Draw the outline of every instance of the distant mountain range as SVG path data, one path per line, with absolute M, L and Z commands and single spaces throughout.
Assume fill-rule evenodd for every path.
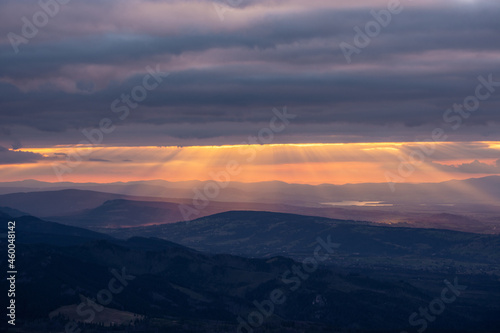
M 67 224 L 96 230 L 176 222 L 186 220 L 190 220 L 223 212 L 238 210 L 255 211 L 265 211 L 306 215 L 338 219 L 367 221 L 386 224 L 425 228 L 442 228 L 468 232 L 500 234 L 500 206 L 491 204 L 423 204 L 418 202 L 412 205 L 406 204 L 391 204 L 387 206 L 373 206 L 311 205 L 307 206 L 307 202 L 300 202 L 294 205 L 261 198 L 264 203 L 255 202 L 221 201 L 217 198 L 206 202 L 206 207 L 194 210 L 195 214 L 183 215 L 181 211 L 182 207 L 190 209 L 194 208 L 193 198 L 167 198 L 151 196 L 147 197 L 142 196 L 73 189 L 58 190 L 53 188 L 49 190 L 30 192 L 20 192 L 0 195 L 0 209 L 12 215 L 20 216 L 27 214 Z M 308 200 L 310 196 L 305 192 L 302 196 Z M 174 196 L 183 193 L 172 190 Z M 130 185 L 115 185 L 126 187 Z
M 438 183 L 421 183 L 417 184 L 407 183 L 396 184 L 394 193 L 386 183 L 347 184 L 343 185 L 322 184 L 318 185 L 292 184 L 277 181 L 269 182 L 248 183 L 232 182 L 224 185 L 215 201 L 237 202 L 275 203 L 306 206 L 323 206 L 321 203 L 349 201 L 372 201 L 400 205 L 413 205 L 417 203 L 424 205 L 448 205 L 455 204 L 494 205 L 498 206 L 500 201 L 500 176 L 490 176 L 481 178 L 473 178 L 465 180 L 455 180 Z M 206 184 L 214 181 L 200 181 L 170 182 L 162 180 L 123 182 L 105 184 L 97 183 L 73 183 L 69 182 L 51 183 L 32 180 L 0 183 L 0 193 L 30 192 L 39 191 L 70 189 L 90 190 L 94 191 L 136 196 L 157 197 L 172 199 L 191 199 L 194 195 L 193 188 L 203 189 Z

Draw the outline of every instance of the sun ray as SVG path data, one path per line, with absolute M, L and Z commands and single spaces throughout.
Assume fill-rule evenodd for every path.
M 212 179 L 214 174 L 224 172 L 227 168 L 228 163 L 234 163 L 241 172 L 231 176 L 231 181 L 251 182 L 266 181 L 281 181 L 291 183 L 313 184 L 378 183 L 387 181 L 384 173 L 389 172 L 397 173 L 400 166 L 415 151 L 422 153 L 429 144 L 421 142 L 384 142 L 380 143 L 321 143 L 253 145 L 240 145 L 168 147 L 150 146 L 137 147 L 131 146 L 117 147 L 93 146 L 58 146 L 46 148 L 26 148 L 22 151 L 41 155 L 36 163 L 6 164 L 0 166 L 0 178 L 11 180 L 30 178 L 48 181 L 57 181 L 53 168 L 54 164 L 63 165 L 69 169 L 64 175 L 64 180 L 100 182 L 157 179 L 163 179 L 171 181 L 206 180 Z M 460 172 L 456 165 L 471 163 L 476 160 L 489 165 L 493 168 L 500 155 L 500 142 L 474 142 L 464 143 L 442 142 L 434 144 L 433 149 L 430 154 L 424 154 L 422 162 L 416 163 L 410 175 L 403 177 L 405 182 L 438 182 L 453 179 L 461 179 L 487 175 L 479 173 L 475 174 Z

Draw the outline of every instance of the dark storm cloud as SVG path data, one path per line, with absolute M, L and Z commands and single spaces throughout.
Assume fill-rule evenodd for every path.
M 116 16 L 114 12 L 98 11 L 100 0 L 86 4 L 86 13 L 93 13 L 91 25 L 82 25 L 68 6 L 68 15 L 54 18 L 60 24 L 75 22 L 75 27 L 65 36 L 55 32 L 55 23 L 38 39 L 21 46 L 23 51 L 16 55 L 6 40 L 0 47 L 0 125 L 5 126 L 22 125 L 48 132 L 62 132 L 96 126 L 103 117 L 110 117 L 117 126 L 123 124 L 110 109 L 111 102 L 141 83 L 146 72 L 143 67 L 161 63 L 162 70 L 172 73 L 159 88 L 149 92 L 146 100 L 126 118 L 126 124 L 189 124 L 227 122 L 241 123 L 245 122 L 262 123 L 269 119 L 269 109 L 287 104 L 298 116 L 295 124 L 367 124 L 376 127 L 397 124 L 412 127 L 428 125 L 442 126 L 444 111 L 474 92 L 479 74 L 486 77 L 491 73 L 496 81 L 500 81 L 500 4 L 481 0 L 475 6 L 419 6 L 405 9 L 358 55 L 353 55 L 353 63 L 348 65 L 338 45 L 344 41 L 353 44 L 354 26 L 362 26 L 371 19 L 370 9 L 380 10 L 383 6 L 352 8 L 323 8 L 315 0 L 301 10 L 270 11 L 240 24 L 218 22 L 215 14 L 211 12 L 213 22 L 204 17 L 199 21 L 190 21 L 192 28 L 185 28 L 186 22 L 167 24 L 176 18 L 165 12 L 165 21 L 151 23 L 137 15 Z M 500 122 L 500 89 L 487 100 L 481 102 L 480 110 L 464 121 L 469 126 L 486 125 Z M 173 136 L 206 138 L 226 135 L 222 127 L 210 134 L 187 130 Z M 242 2 L 238 15 L 272 3 L 265 1 Z M 2 35 L 19 28 L 15 20 L 9 25 L 2 25 Z M 118 2 L 107 2 L 106 8 L 117 9 Z M 287 2 L 271 2 L 278 7 Z
M 60 40 L 25 45 L 25 51 L 18 54 L 13 54 L 10 44 L 6 43 L 0 46 L 0 73 L 6 76 L 20 77 L 46 74 L 57 70 L 62 66 L 74 64 L 109 64 L 117 61 L 123 63 L 159 54 L 176 55 L 188 52 L 199 52 L 211 49 L 227 49 L 237 47 L 252 49 L 272 49 L 280 45 L 322 38 L 329 38 L 330 44 L 318 51 L 330 56 L 319 60 L 325 64 L 346 61 L 337 45 L 342 41 L 351 42 L 354 36 L 353 26 L 361 26 L 373 19 L 369 14 L 370 8 L 356 10 L 311 10 L 300 13 L 272 16 L 257 20 L 253 26 L 226 31 L 207 32 L 197 31 L 187 34 L 168 34 L 160 36 L 139 31 L 135 33 L 105 33 L 98 35 L 82 36 Z M 500 12 L 500 6 L 490 6 L 473 10 L 466 8 L 441 8 L 429 10 L 407 10 L 402 17 L 395 17 L 393 21 L 373 42 L 366 51 L 359 55 L 360 61 L 388 60 L 381 57 L 393 57 L 399 54 L 413 54 L 433 50 L 471 50 L 475 51 L 498 50 L 500 23 L 498 19 Z M 290 51 L 293 58 L 287 59 L 286 54 L 275 60 L 295 62 L 295 56 L 308 53 L 309 48 L 299 47 Z
M 148 93 L 148 98 L 136 109 L 131 111 L 127 121 L 147 123 L 233 121 L 265 121 L 269 116 L 269 109 L 275 106 L 290 105 L 301 117 L 297 121 L 304 123 L 339 122 L 351 122 L 375 124 L 402 123 L 408 126 L 415 126 L 427 123 L 439 124 L 443 122 L 443 112 L 454 103 L 461 103 L 466 96 L 473 93 L 476 83 L 458 85 L 452 82 L 455 91 L 450 91 L 446 82 L 436 83 L 435 78 L 406 79 L 397 74 L 388 74 L 379 79 L 368 78 L 360 74 L 346 75 L 308 75 L 270 74 L 263 78 L 252 78 L 250 72 L 222 68 L 217 70 L 191 70 L 174 73 L 156 90 Z M 110 111 L 110 103 L 124 93 L 128 94 L 143 79 L 131 79 L 123 84 L 107 88 L 92 94 L 71 93 L 49 89 L 25 93 L 16 91 L 3 97 L 4 113 L 16 116 L 4 116 L 5 123 L 29 125 L 45 131 L 61 131 L 68 128 L 95 126 L 102 117 L 114 117 L 119 124 L 118 115 Z M 500 121 L 500 114 L 496 111 L 500 105 L 497 97 L 482 103 L 482 108 L 467 120 L 467 124 L 485 124 L 490 121 Z

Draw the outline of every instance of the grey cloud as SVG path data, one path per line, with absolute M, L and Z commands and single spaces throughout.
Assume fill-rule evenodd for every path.
M 199 52 L 211 49 L 228 49 L 238 47 L 250 49 L 273 49 L 278 46 L 316 39 L 327 39 L 331 43 L 322 51 L 331 53 L 329 58 L 323 58 L 324 64 L 345 63 L 344 58 L 337 45 L 343 41 L 352 43 L 354 35 L 353 26 L 361 26 L 373 19 L 369 13 L 372 8 L 362 8 L 355 10 L 318 10 L 312 9 L 299 13 L 268 16 L 254 22 L 252 26 L 221 32 L 200 32 L 196 34 L 158 36 L 146 32 L 108 33 L 97 35 L 70 37 L 55 41 L 48 41 L 42 44 L 27 44 L 23 52 L 15 55 L 8 44 L 0 45 L 0 73 L 11 77 L 28 76 L 34 73 L 47 75 L 66 65 L 77 64 L 103 64 L 124 63 L 157 55 L 176 55 L 188 52 Z M 408 9 L 397 17 L 359 56 L 359 61 L 387 61 L 387 57 L 393 57 L 399 54 L 412 54 L 432 50 L 499 50 L 498 40 L 500 5 L 489 5 L 472 11 L 468 8 L 456 8 Z
M 9 164 L 33 163 L 43 159 L 43 155 L 37 153 L 21 151 L 10 150 L 0 145 L 0 165 Z
M 475 174 L 500 174 L 500 159 L 495 162 L 495 165 L 486 164 L 476 160 L 470 163 L 465 163 L 458 165 L 444 165 L 436 163 L 432 163 L 432 165 L 440 170 L 447 172 L 455 172 Z
M 457 7 L 409 8 L 399 15 L 348 67 L 338 45 L 341 41 L 351 42 L 354 35 L 353 27 L 362 25 L 371 19 L 370 8 L 343 10 L 319 10 L 314 8 L 292 13 L 266 16 L 243 28 L 216 31 L 196 29 L 188 34 L 155 34 L 138 28 L 134 31 L 104 31 L 100 33 L 41 40 L 24 46 L 23 52 L 15 56 L 9 44 L 0 45 L 0 84 L 0 123 L 5 127 L 21 125 L 62 136 L 71 131 L 96 126 L 103 117 L 110 117 L 118 127 L 124 125 L 110 109 L 111 102 L 140 83 L 144 74 L 135 75 L 120 83 L 111 78 L 102 89 L 93 80 L 68 77 L 78 92 L 70 93 L 47 83 L 38 89 L 23 91 L 11 83 L 57 78 L 74 66 L 87 64 L 116 66 L 123 71 L 137 70 L 147 63 L 154 65 L 159 58 L 166 64 L 176 56 L 199 54 L 199 63 L 203 64 L 205 50 L 223 50 L 230 61 L 227 66 L 215 65 L 194 69 L 177 70 L 156 90 L 149 92 L 148 97 L 126 120 L 126 124 L 215 124 L 204 131 L 186 130 L 172 134 L 180 138 L 206 138 L 233 134 L 229 128 L 217 127 L 217 123 L 260 123 L 268 121 L 270 108 L 288 105 L 297 115 L 296 124 L 360 124 L 372 126 L 373 134 L 385 126 L 402 125 L 412 129 L 432 126 L 444 126 L 442 117 L 445 110 L 474 92 L 478 76 L 493 73 L 496 80 L 500 81 L 500 73 L 494 72 L 500 64 L 498 60 L 484 61 L 482 56 L 491 52 L 500 52 L 500 6 L 492 2 L 482 2 L 476 7 Z M 480 110 L 463 122 L 470 127 L 500 123 L 500 94 L 494 94 L 489 100 L 482 102 Z M 476 53 L 476 57 L 468 59 L 466 67 L 461 60 L 453 58 L 440 64 L 432 72 L 422 71 L 421 66 L 434 64 L 425 53 L 429 51 L 443 51 L 451 55 L 466 51 Z M 408 66 L 403 70 L 392 70 L 390 66 Z M 243 7 L 264 2 L 244 2 Z M 107 14 L 104 10 L 101 17 L 92 20 L 103 20 Z M 99 7 L 102 3 L 96 0 L 91 3 Z

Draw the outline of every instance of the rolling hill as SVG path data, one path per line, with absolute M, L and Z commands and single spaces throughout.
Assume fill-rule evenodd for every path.
M 148 238 L 134 238 L 127 240 L 101 239 L 75 245 L 26 244 L 21 242 L 18 247 L 21 270 L 16 287 L 18 291 L 16 299 L 23 306 L 18 309 L 19 324 L 25 325 L 34 330 L 61 330 L 72 320 L 81 327 L 90 314 L 89 300 L 97 302 L 94 308 L 96 316 L 85 325 L 86 329 L 104 330 L 113 318 L 123 324 L 122 328 L 160 329 L 175 332 L 204 332 L 208 331 L 235 332 L 241 324 L 240 318 L 246 322 L 255 311 L 261 311 L 264 320 L 257 332 L 282 332 L 282 326 L 288 327 L 287 332 L 317 332 L 343 330 L 354 332 L 376 332 L 409 329 L 408 316 L 422 305 L 427 304 L 442 284 L 442 276 L 426 277 L 426 288 L 416 287 L 411 282 L 380 280 L 363 275 L 353 275 L 331 267 L 320 267 L 292 274 L 302 264 L 286 258 L 251 259 L 223 254 L 208 255 L 163 240 Z M 459 280 L 471 289 L 478 288 L 472 296 L 464 295 L 456 305 L 448 309 L 433 326 L 433 330 L 441 330 L 486 332 L 499 323 L 494 313 L 499 310 L 497 300 L 500 282 L 486 278 L 474 278 L 461 276 Z M 109 290 L 113 278 L 115 286 L 122 281 L 122 288 L 114 292 L 103 310 L 99 310 L 103 291 Z M 271 310 L 269 300 L 277 289 L 283 294 Z M 88 310 L 66 315 L 69 310 L 79 308 Z M 65 238 L 64 233 L 52 237 Z M 1 287 L 6 287 L 6 281 L 1 281 Z
M 417 267 L 424 264 L 423 260 L 452 260 L 480 266 L 484 265 L 493 271 L 499 272 L 500 256 L 500 235 L 483 235 L 447 230 L 395 227 L 376 225 L 365 222 L 338 220 L 317 217 L 267 212 L 237 211 L 218 214 L 188 222 L 124 229 L 109 230 L 110 234 L 116 237 L 126 238 L 135 235 L 147 237 L 154 236 L 173 241 L 206 252 L 231 254 L 256 257 L 269 257 L 277 255 L 284 255 L 297 259 L 302 259 L 314 251 L 314 241 L 319 237 L 331 237 L 331 242 L 341 244 L 337 254 L 331 258 L 335 263 L 352 264 L 359 263 L 368 266 L 375 264 L 398 265 L 405 267 Z

